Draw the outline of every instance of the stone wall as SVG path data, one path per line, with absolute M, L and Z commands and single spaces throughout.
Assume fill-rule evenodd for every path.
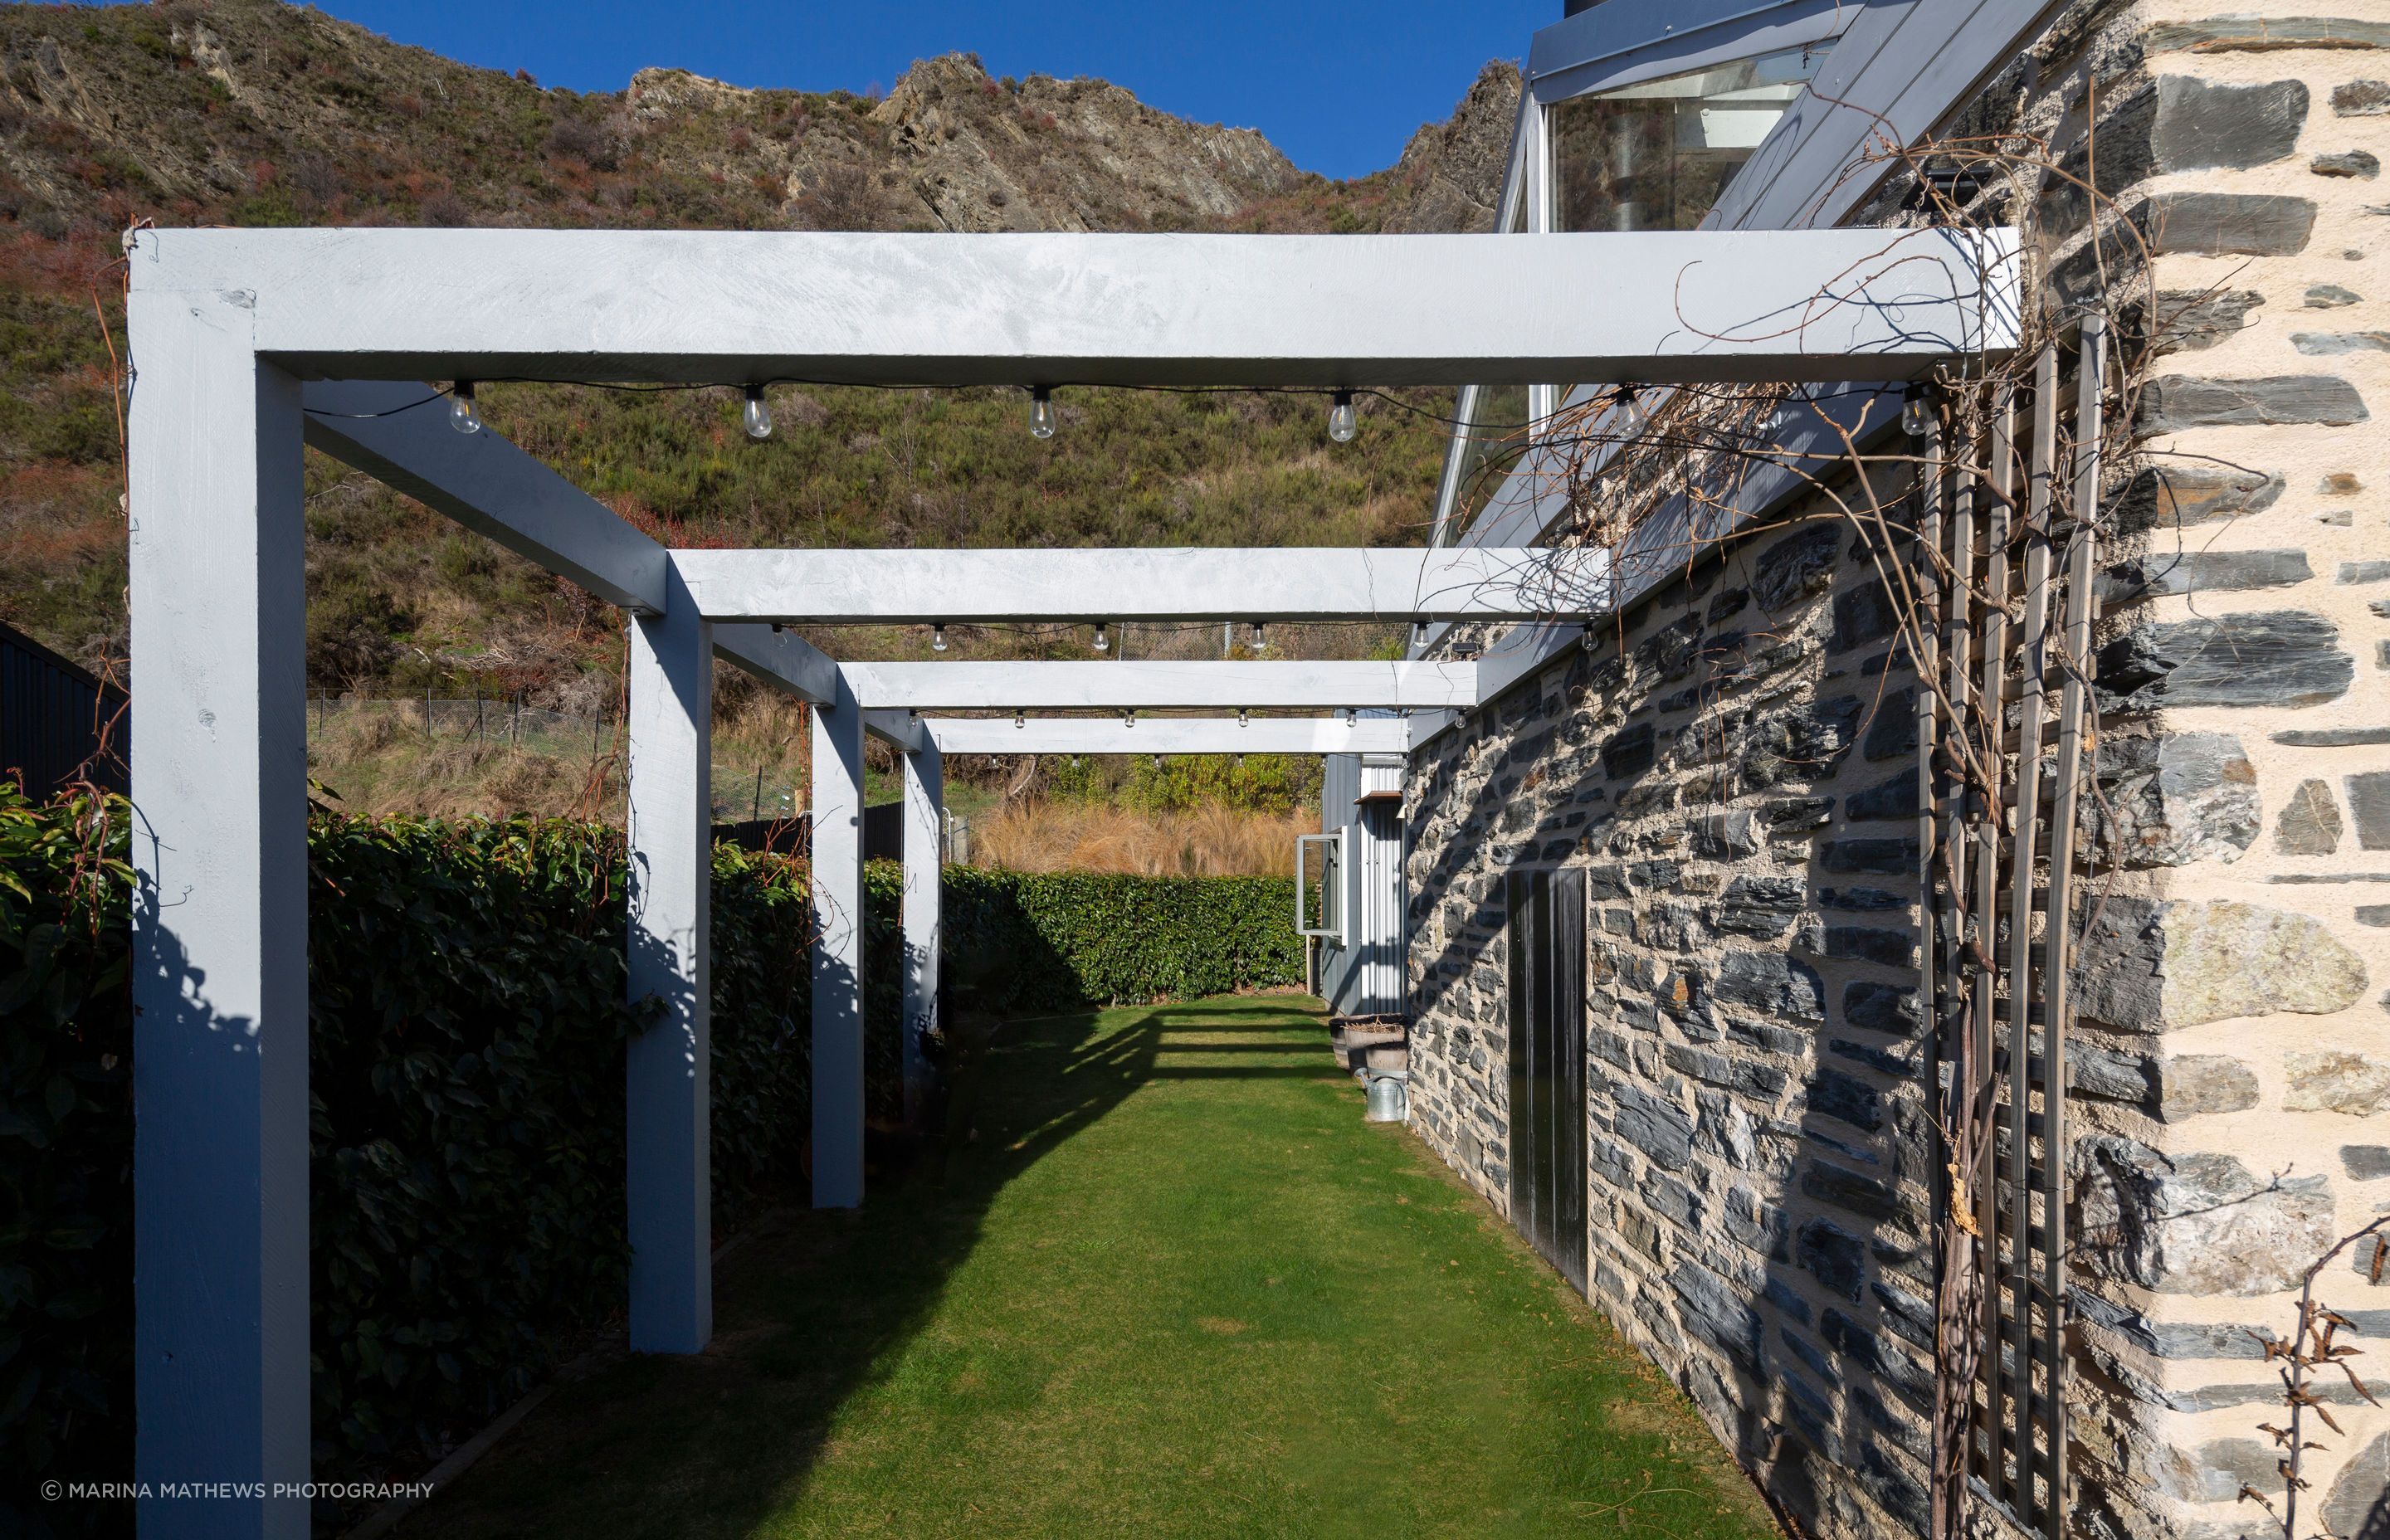
M 2241 1484 L 2280 1495 L 2262 1421 L 2280 1421 L 2279 1388 L 2252 1334 L 2291 1330 L 2298 1275 L 2334 1240 L 2390 1208 L 2390 453 L 2368 410 L 2390 391 L 2390 16 L 2222 16 L 2211 5 L 2074 6 L 1960 125 L 2043 134 L 2101 189 L 2107 212 L 2054 180 L 2026 191 L 2042 264 L 2060 300 L 2089 297 L 2100 258 L 2135 380 L 2108 498 L 2118 537 L 2103 554 L 2097 851 L 2072 1072 L 2074 1530 L 2101 1536 L 2241 1536 L 2264 1521 Z M 1805 507 L 1711 557 L 1415 755 L 1410 776 L 1414 1128 L 1498 1208 L 1508 1200 L 1501 872 L 1523 865 L 1588 869 L 1592 1295 L 1809 1532 L 1870 1537 L 1922 1530 L 1932 1337 L 1926 1126 L 1915 995 L 1915 752 L 1908 684 L 1866 542 L 1824 507 Z M 2390 1536 L 2390 1418 L 2342 1386 L 2323 1392 L 2346 1436 L 2319 1431 L 2303 1512 L 2345 1535 Z M 2363 1367 L 2390 1357 L 2390 1290 L 2343 1262 L 2322 1290 L 2371 1341 Z M 2096 109 L 2099 156 L 2081 149 Z

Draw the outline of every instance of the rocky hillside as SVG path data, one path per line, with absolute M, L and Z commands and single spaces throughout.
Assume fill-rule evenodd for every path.
M 0 6 L 0 617 L 95 664 L 122 656 L 122 522 L 115 360 L 123 350 L 116 238 L 131 222 L 765 228 L 1352 231 L 1464 229 L 1487 223 L 1520 88 L 1515 70 L 1490 65 L 1447 123 L 1424 127 L 1395 168 L 1347 184 L 1301 172 L 1258 133 L 1172 118 L 1105 82 L 990 78 L 976 58 L 957 54 L 916 64 L 884 97 L 736 88 L 673 70 L 642 70 L 621 93 L 584 95 L 462 65 L 276 0 L 167 0 L 146 6 Z M 1433 488 L 1439 432 L 1428 418 L 1376 404 L 1362 443 L 1331 455 L 1308 399 L 1065 392 L 1063 435 L 1041 446 L 1022 431 L 1016 392 L 789 391 L 773 396 L 781 431 L 761 447 L 739 439 L 735 402 L 715 391 L 634 399 L 575 388 L 486 390 L 485 415 L 628 517 L 680 541 L 787 545 L 1379 541 L 1415 539 Z M 387 492 L 310 457 L 311 679 L 319 688 L 386 687 L 440 674 L 496 688 L 596 693 L 620 644 L 582 597 Z

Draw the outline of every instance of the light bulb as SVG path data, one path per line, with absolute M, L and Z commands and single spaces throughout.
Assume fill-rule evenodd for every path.
M 1025 728 L 1025 713 L 1016 710 L 1013 725 L 1017 730 Z
M 1244 767 L 1245 756 L 1240 752 L 1234 755 L 1234 767 L 1240 771 Z
M 1157 754 L 1152 757 L 1152 768 L 1158 772 L 1163 768 L 1163 756 Z
M 944 652 L 948 648 L 944 626 L 941 622 L 932 626 L 932 645 L 934 651 Z
M 744 430 L 750 440 L 761 441 L 768 439 L 773 431 L 773 422 L 761 385 L 751 384 L 747 388 L 743 417 Z
M 1357 710 L 1348 708 L 1345 712 L 1345 725 L 1349 727 L 1356 725 L 1357 719 Z
M 1256 653 L 1266 650 L 1267 646 L 1264 622 L 1255 622 L 1252 623 L 1250 634 L 1250 648 Z
M 1047 386 L 1033 387 L 1033 404 L 1031 417 L 1031 431 L 1035 439 L 1049 440 L 1055 436 L 1057 421 L 1050 391 Z
M 1921 439 L 1927 436 L 1934 428 L 1934 416 L 1928 397 L 1923 391 L 1910 392 L 1905 401 L 1902 415 L 1902 429 L 1911 438 Z
M 1093 645 L 1094 650 L 1099 653 L 1107 651 L 1109 648 L 1108 631 L 1105 622 L 1098 622 L 1095 627 Z
M 1415 622 L 1414 634 L 1417 646 L 1425 647 L 1430 639 L 1430 627 L 1427 622 Z
M 1619 387 L 1613 408 L 1615 418 L 1614 435 L 1623 438 L 1629 438 L 1639 434 L 1648 423 L 1649 415 L 1642 401 L 1639 388 L 1630 385 Z
M 1238 714 L 1238 722 L 1240 728 L 1250 725 L 1250 714 L 1248 709 L 1240 709 Z
M 1132 728 L 1137 724 L 1134 710 L 1124 711 L 1124 727 Z
M 450 426 L 458 432 L 469 435 L 478 433 L 482 426 L 476 408 L 474 384 L 470 381 L 459 380 L 453 384 L 451 393 Z
M 1349 391 L 1337 391 L 1333 396 L 1333 403 L 1329 421 L 1329 434 L 1333 443 L 1347 443 L 1353 442 L 1357 435 L 1357 416 L 1354 404 L 1354 393 Z

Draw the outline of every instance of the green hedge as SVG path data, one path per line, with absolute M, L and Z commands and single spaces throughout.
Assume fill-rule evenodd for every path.
M 1197 997 L 1250 989 L 1300 986 L 1305 978 L 1303 942 L 1292 927 L 1294 890 L 1291 878 L 1163 878 L 1077 873 L 1027 874 L 949 866 L 944 892 L 946 952 L 1006 955 L 1013 960 L 1013 982 L 1005 1004 L 1009 1008 L 1059 1010 L 1085 1006 Z
M 328 814 L 311 825 L 311 1190 L 316 1464 L 322 1475 L 413 1468 L 522 1393 L 563 1347 L 620 1314 L 626 1267 L 623 1201 L 623 1046 L 642 1017 L 624 1002 L 623 848 L 617 832 L 566 823 L 358 819 Z M 122 801 L 29 804 L 0 784 L 0 1524 L 106 1520 L 101 1508 L 12 1512 L 45 1473 L 103 1480 L 129 1471 L 131 1038 L 125 943 L 129 874 Z M 1296 983 L 1303 970 L 1286 880 L 1034 876 L 948 868 L 948 952 L 989 950 L 1014 959 L 1004 1008 L 1043 1010 Z M 714 854 L 713 1181 L 719 1224 L 794 1182 L 809 1119 L 808 907 L 803 865 L 723 847 Z M 893 1117 L 897 1100 L 898 867 L 874 863 L 866 879 L 867 1075 L 875 1117 Z

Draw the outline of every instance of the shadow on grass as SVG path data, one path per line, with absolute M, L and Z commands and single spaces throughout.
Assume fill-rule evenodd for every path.
M 613 1540 L 647 1535 L 748 1534 L 790 1502 L 819 1461 L 840 1408 L 886 1373 L 934 1312 L 948 1279 L 980 1242 L 988 1213 L 1007 1185 L 1148 1084 L 1176 1080 L 1341 1078 L 1324 1046 L 1285 1041 L 1290 1027 L 1319 1008 L 1304 996 L 1272 995 L 1149 1009 L 1126 1020 L 1093 1011 L 1008 1022 L 988 1048 L 970 1133 L 946 1161 L 876 1180 L 858 1212 L 791 1212 L 763 1226 L 717 1272 L 715 1342 L 694 1358 L 629 1358 L 564 1388 L 457 1484 L 407 1521 L 404 1535 L 473 1535 L 601 1532 Z M 1176 1058 L 1253 1055 L 1253 1064 L 1173 1064 Z M 1165 1032 L 1197 1036 L 1164 1046 Z

